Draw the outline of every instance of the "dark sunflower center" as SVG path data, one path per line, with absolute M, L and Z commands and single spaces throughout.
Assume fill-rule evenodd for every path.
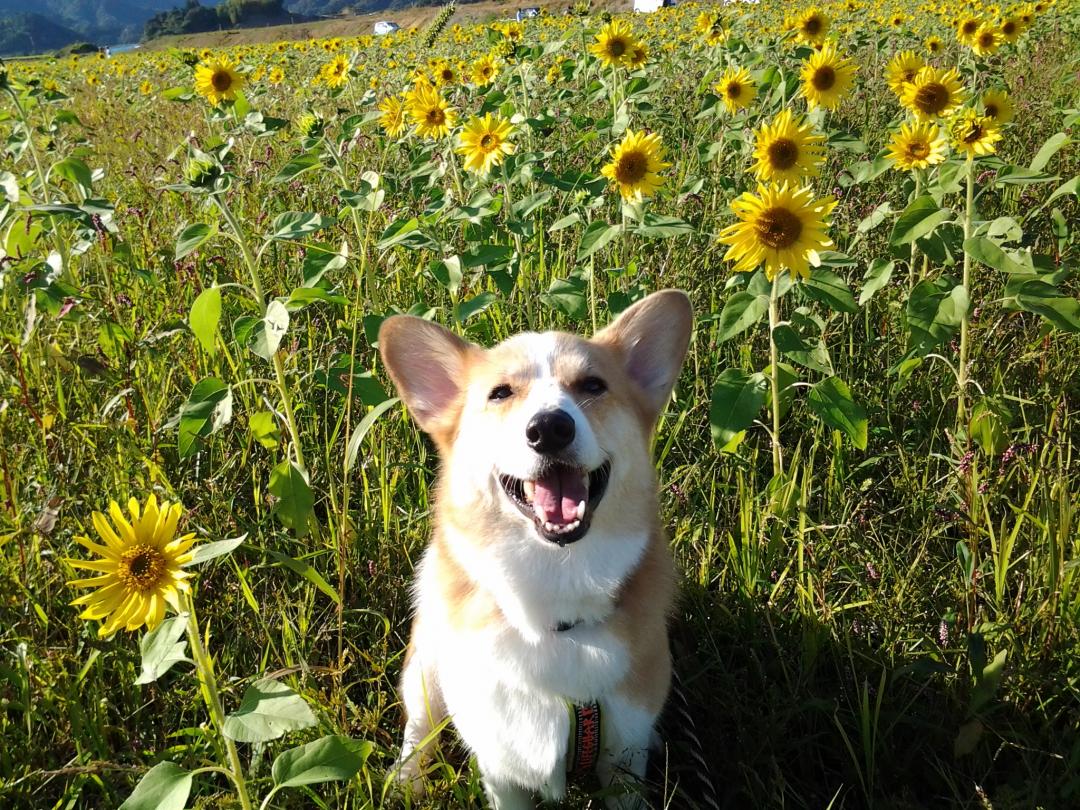
M 818 18 L 812 17 L 805 21 L 803 29 L 806 34 L 810 36 L 816 36 L 821 31 L 822 25 L 822 21 Z
M 984 135 L 984 127 L 980 124 L 976 123 L 972 123 L 967 129 L 962 139 L 965 144 L 972 144 L 978 142 Z
M 228 71 L 218 70 L 212 74 L 211 83 L 215 90 L 219 92 L 226 92 L 231 88 L 233 81 L 232 77 Z
M 906 69 L 903 73 L 902 81 L 906 83 L 911 83 L 917 73 L 917 69 Z
M 1007 35 L 1011 35 L 1015 32 L 1016 28 L 1016 23 L 1012 21 L 1007 21 L 1003 23 L 1001 29 L 1003 33 Z
M 488 133 L 482 136 L 479 142 L 479 146 L 484 149 L 488 149 L 492 147 L 495 143 L 496 139 L 492 134 Z
M 127 586 L 136 590 L 145 592 L 154 588 L 158 585 L 166 566 L 166 560 L 159 550 L 144 544 L 139 544 L 126 551 L 121 558 L 117 571 L 118 578 Z
M 995 37 L 993 32 L 984 32 L 979 38 L 979 44 L 984 47 L 988 47 L 993 45 L 995 41 Z
M 445 123 L 445 112 L 440 108 L 437 107 L 430 110 L 427 114 L 426 119 L 429 124 L 436 125 L 441 125 Z
M 725 89 L 725 94 L 728 98 L 737 99 L 742 95 L 742 85 L 738 82 L 730 82 Z
M 441 73 L 441 77 L 444 82 L 449 82 L 454 79 L 454 75 L 453 71 L 448 69 L 444 69 Z
M 635 185 L 646 176 L 648 164 L 646 156 L 639 152 L 632 151 L 623 154 L 618 160 L 615 170 L 616 180 L 622 184 Z
M 985 106 L 985 114 L 989 117 L 994 119 L 998 118 L 999 113 L 999 109 L 996 105 L 988 102 Z
M 831 66 L 825 65 L 817 69 L 813 75 L 812 79 L 812 83 L 815 89 L 822 92 L 827 91 L 835 85 L 836 81 L 836 75 L 835 71 Z
M 918 88 L 914 100 L 915 106 L 923 113 L 929 115 L 937 115 L 947 107 L 950 99 L 949 89 L 939 82 L 930 82 Z
M 978 27 L 978 22 L 974 20 L 967 20 L 962 25 L 961 29 L 964 34 L 969 36 L 975 33 Z
M 907 150 L 907 154 L 909 158 L 917 160 L 924 160 L 930 153 L 930 145 L 927 141 L 917 140 L 909 143 Z
M 767 151 L 770 165 L 775 169 L 781 170 L 785 170 L 790 168 L 796 164 L 799 154 L 798 146 L 791 140 L 784 138 L 780 138 L 769 144 Z
M 763 212 L 758 216 L 755 228 L 759 241 L 767 247 L 776 250 L 781 250 L 789 247 L 797 242 L 802 231 L 802 222 L 798 216 L 786 208 L 780 207 L 774 207 Z
M 626 52 L 627 48 L 627 44 L 625 41 L 616 38 L 609 41 L 608 47 L 608 51 L 612 56 L 619 57 L 623 56 Z

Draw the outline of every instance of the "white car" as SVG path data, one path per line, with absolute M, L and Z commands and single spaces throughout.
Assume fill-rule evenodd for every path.
M 374 24 L 374 34 L 378 36 L 388 35 L 400 30 L 400 26 L 396 23 L 391 21 L 379 21 Z

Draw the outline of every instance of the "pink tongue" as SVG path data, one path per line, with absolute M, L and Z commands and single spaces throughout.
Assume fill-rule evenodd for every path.
M 535 481 L 533 498 L 533 508 L 540 521 L 560 525 L 566 525 L 577 519 L 578 504 L 587 499 L 587 489 L 582 471 L 560 468 Z

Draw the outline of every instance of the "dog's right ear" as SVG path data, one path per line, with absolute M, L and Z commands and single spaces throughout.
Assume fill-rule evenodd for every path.
M 423 430 L 438 438 L 454 425 L 459 414 L 466 375 L 467 359 L 477 348 L 441 326 L 413 316 L 399 315 L 384 320 L 379 331 L 379 347 L 382 358 L 396 387 L 412 415 Z

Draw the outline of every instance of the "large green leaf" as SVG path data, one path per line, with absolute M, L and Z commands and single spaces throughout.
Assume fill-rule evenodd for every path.
M 294 531 L 299 538 L 305 536 L 308 531 L 308 522 L 313 512 L 314 496 L 306 477 L 297 465 L 290 461 L 283 461 L 273 468 L 270 475 L 269 488 L 271 493 L 279 499 L 274 508 L 275 513 L 282 524 Z
M 548 306 L 575 320 L 583 320 L 588 313 L 588 308 L 585 291 L 585 283 L 579 278 L 571 277 L 566 279 L 554 279 L 548 291 L 540 295 L 540 300 Z
M 175 664 L 181 662 L 190 662 L 185 653 L 186 641 L 180 639 L 185 634 L 187 613 L 167 618 L 153 630 L 144 634 L 140 641 L 141 671 L 135 683 L 142 684 L 154 682 Z
M 278 240 L 292 240 L 328 227 L 336 222 L 335 218 L 312 212 L 285 212 L 275 218 L 272 228 L 271 238 Z
M 1001 272 L 1023 274 L 1032 274 L 1034 270 L 1031 263 L 1030 254 L 1018 254 L 1020 259 L 1015 258 L 986 237 L 973 237 L 966 240 L 963 244 L 964 251 L 977 261 Z M 1026 258 L 1026 264 L 1022 263 Z
M 732 452 L 740 443 L 746 429 L 751 426 L 764 405 L 769 391 L 769 382 L 761 372 L 749 374 L 738 369 L 730 368 L 721 373 L 712 392 L 709 416 L 712 437 L 722 452 Z
M 1046 166 L 1050 160 L 1059 150 L 1070 142 L 1069 136 L 1063 132 L 1058 132 L 1053 135 L 1044 143 L 1035 156 L 1029 166 L 1030 170 L 1037 172 L 1041 172 Z
M 744 290 L 734 293 L 726 302 L 718 320 L 718 331 L 717 340 L 721 342 L 729 340 L 754 325 L 767 313 L 769 305 L 769 296 Z
M 834 311 L 852 314 L 857 313 L 859 309 L 847 282 L 836 273 L 822 266 L 811 268 L 809 278 L 803 280 L 798 288 L 804 295 L 825 305 Z
M 594 221 L 586 229 L 582 235 L 577 254 L 577 261 L 582 261 L 592 255 L 605 246 L 619 235 L 622 226 L 608 224 L 602 221 Z
M 211 355 L 216 353 L 216 339 L 222 308 L 222 301 L 220 288 L 210 287 L 203 290 L 192 304 L 188 321 L 192 331 L 205 351 Z
M 174 259 L 178 261 L 184 258 L 200 246 L 215 233 L 209 225 L 202 223 L 195 223 L 186 227 L 178 236 L 174 251 Z
M 91 196 L 93 192 L 92 185 L 92 174 L 89 168 L 83 161 L 76 158 L 68 158 L 58 162 L 52 166 L 49 173 L 51 179 L 54 175 L 66 180 L 78 188 L 83 197 Z
M 162 761 L 145 773 L 129 797 L 120 806 L 119 810 L 185 810 L 192 783 L 192 774 L 170 761 Z
M 954 215 L 950 209 L 940 207 L 930 195 L 924 195 L 919 197 L 907 206 L 898 219 L 894 226 L 889 243 L 895 246 L 909 243 L 932 232 L 938 225 L 950 219 Z
M 272 360 L 280 345 L 282 339 L 288 330 L 290 317 L 287 306 L 275 298 L 269 304 L 263 318 L 254 324 L 250 336 L 248 345 L 257 355 L 267 360 Z
M 188 399 L 181 408 L 179 422 L 178 451 L 181 458 L 186 457 L 199 449 L 199 439 L 210 435 L 232 420 L 232 389 L 216 378 L 205 378 L 194 386 Z
M 301 154 L 287 162 L 269 182 L 271 184 L 277 184 L 289 182 L 299 176 L 320 166 L 321 164 L 318 154 L 313 151 Z
M 821 338 L 817 336 L 804 336 L 790 323 L 784 323 L 777 326 L 773 331 L 773 339 L 779 351 L 784 355 L 800 365 L 829 375 L 833 374 L 833 368 L 827 348 Z
M 924 356 L 953 337 L 969 307 L 969 299 L 962 285 L 946 288 L 928 280 L 920 283 L 912 290 L 907 303 L 906 314 L 910 332 L 908 351 L 911 356 Z M 942 280 L 943 285 L 949 283 Z
M 878 258 L 872 261 L 864 277 L 863 285 L 857 303 L 861 306 L 865 305 L 873 295 L 888 284 L 891 279 L 894 267 L 894 262 Z
M 846 383 L 838 377 L 830 377 L 816 384 L 812 388 L 807 401 L 809 408 L 824 422 L 832 428 L 839 430 L 847 436 L 858 449 L 865 450 L 867 445 L 867 417 L 865 411 L 853 399 Z
M 264 742 L 279 738 L 288 732 L 310 727 L 316 724 L 316 718 L 305 700 L 284 683 L 273 679 L 263 679 L 252 684 L 246 691 L 238 709 L 226 717 L 222 730 L 226 737 L 241 742 Z
M 1061 330 L 1069 332 L 1080 332 L 1080 302 L 1074 296 L 1063 296 L 1057 287 L 1040 279 L 1032 279 L 1022 283 L 1016 290 L 1013 299 L 1019 308 L 1039 315 Z
M 327 782 L 348 780 L 357 773 L 372 751 L 371 743 L 338 736 L 328 736 L 280 753 L 272 765 L 272 773 L 275 789 Z

